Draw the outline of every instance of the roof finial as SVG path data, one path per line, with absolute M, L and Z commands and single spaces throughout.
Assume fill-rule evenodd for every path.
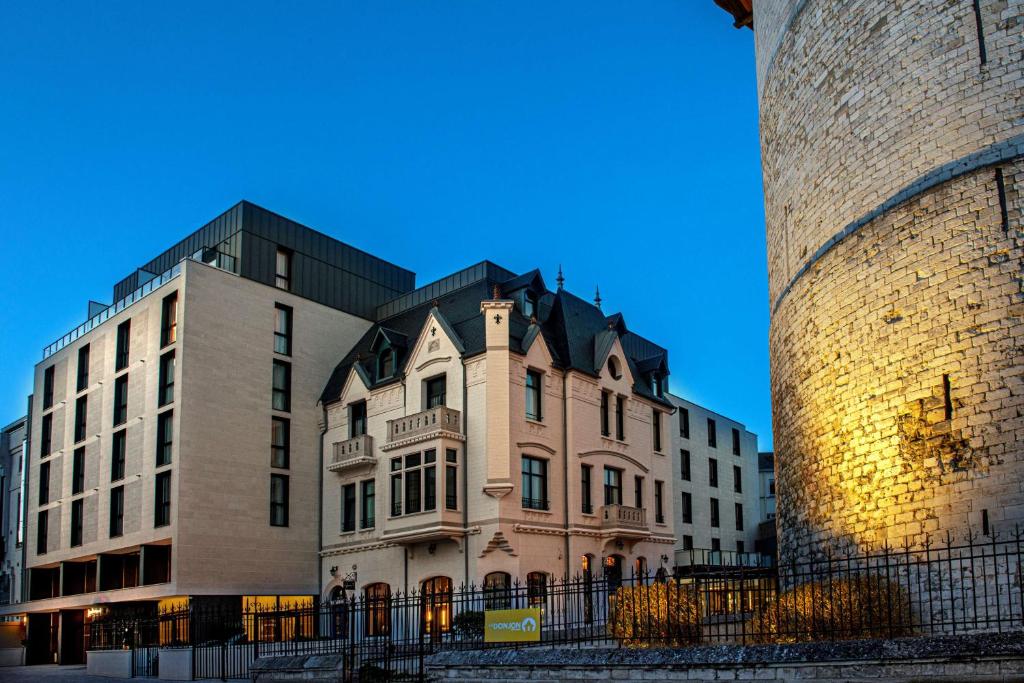
M 601 309 L 601 298 L 599 288 L 599 286 L 595 286 L 595 294 L 594 303 L 597 308 Z
M 558 274 L 556 279 L 557 285 L 557 290 L 562 290 L 564 286 L 565 279 L 563 275 L 562 268 L 561 264 L 559 264 Z

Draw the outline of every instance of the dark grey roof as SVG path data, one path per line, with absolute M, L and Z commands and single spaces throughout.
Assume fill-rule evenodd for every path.
M 348 352 L 334 370 L 322 393 L 321 401 L 325 403 L 336 401 L 353 366 L 358 364 L 363 378 L 373 378 L 373 386 L 383 386 L 400 380 L 414 344 L 431 312 L 436 309 L 441 326 L 461 344 L 463 357 L 470 357 L 485 351 L 485 330 L 479 303 L 493 297 L 495 285 L 505 294 L 527 287 L 543 287 L 543 280 L 535 269 L 519 276 L 490 262 L 483 262 L 403 296 L 400 302 L 391 302 L 377 309 L 397 312 L 378 320 Z M 563 289 L 556 292 L 535 290 L 538 297 L 538 322 L 534 326 L 514 307 L 509 316 L 510 349 L 523 353 L 538 334 L 543 337 L 558 367 L 574 369 L 596 377 L 595 357 L 599 353 L 595 339 L 607 337 L 611 321 L 598 307 Z M 664 369 L 667 375 L 668 354 L 665 349 L 631 332 L 618 335 L 635 379 L 634 389 L 638 394 L 672 407 L 666 399 L 654 395 L 640 368 Z M 376 381 L 376 351 L 380 346 L 379 339 L 394 340 L 393 346 L 398 354 L 395 376 Z M 620 314 L 612 327 L 626 330 Z

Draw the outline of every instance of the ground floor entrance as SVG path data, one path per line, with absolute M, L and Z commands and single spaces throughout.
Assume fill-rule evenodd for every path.
M 73 609 L 53 612 L 31 613 L 27 615 L 27 640 L 25 661 L 27 665 L 53 664 L 70 665 L 86 664 L 87 629 L 85 609 Z

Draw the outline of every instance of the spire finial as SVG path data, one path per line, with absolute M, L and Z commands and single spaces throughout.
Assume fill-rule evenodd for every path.
M 601 306 L 601 298 L 599 288 L 599 286 L 595 286 L 595 294 L 594 303 L 600 310 Z
M 557 285 L 557 290 L 562 290 L 564 286 L 564 281 L 565 279 L 563 275 L 562 268 L 561 264 L 559 264 L 558 274 L 556 279 Z

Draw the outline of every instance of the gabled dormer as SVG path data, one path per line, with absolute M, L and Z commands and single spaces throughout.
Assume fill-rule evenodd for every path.
M 539 319 L 539 305 L 541 298 L 547 290 L 539 270 L 536 269 L 512 279 L 502 284 L 501 291 L 504 297 L 513 301 L 516 309 L 527 319 L 535 318 Z
M 402 358 L 407 345 L 407 340 L 406 336 L 396 331 L 380 326 L 371 344 L 370 349 L 375 356 L 374 371 L 374 382 L 379 383 L 393 378 L 398 375 Z

